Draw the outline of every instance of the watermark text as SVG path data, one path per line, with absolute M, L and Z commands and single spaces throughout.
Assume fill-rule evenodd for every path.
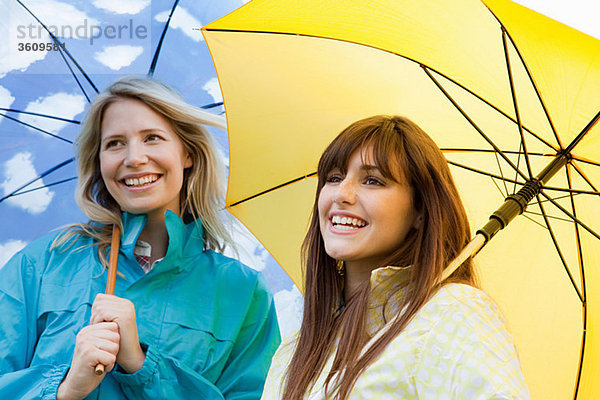
M 147 26 L 142 24 L 134 24 L 134 20 L 130 19 L 125 23 L 112 25 L 110 24 L 104 25 L 90 24 L 86 18 L 82 24 L 74 26 L 72 25 L 63 25 L 59 26 L 51 25 L 46 25 L 47 31 L 43 26 L 34 24 L 16 26 L 16 37 L 20 43 L 31 42 L 38 40 L 46 40 L 48 31 L 55 37 L 60 38 L 88 39 L 91 46 L 96 41 L 102 38 L 109 39 L 133 40 L 137 39 L 142 40 L 148 38 L 149 30 Z

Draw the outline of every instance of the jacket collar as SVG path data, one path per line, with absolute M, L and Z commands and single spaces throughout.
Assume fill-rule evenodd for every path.
M 192 221 L 186 224 L 181 218 L 171 211 L 167 211 L 165 215 L 165 223 L 167 230 L 169 241 L 167 252 L 163 260 L 156 265 L 158 271 L 164 271 L 173 269 L 177 272 L 189 269 L 191 264 L 183 261 L 184 256 L 190 255 L 203 252 L 203 228 L 200 220 Z M 122 212 L 123 232 L 121 242 L 121 252 L 128 259 L 135 260 L 134 253 L 135 245 L 147 222 L 147 215 L 139 215 Z
M 371 289 L 368 300 L 368 305 L 366 319 L 366 325 L 367 331 L 370 336 L 374 336 L 385 324 L 398 314 L 405 301 L 407 283 L 410 277 L 410 267 L 385 266 L 376 269 L 371 272 L 370 283 Z

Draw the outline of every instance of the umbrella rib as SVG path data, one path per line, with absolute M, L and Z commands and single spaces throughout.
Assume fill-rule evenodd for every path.
M 517 168 L 519 168 L 521 159 L 521 156 L 523 143 L 522 142 L 519 144 L 519 148 L 517 160 Z M 513 193 L 516 193 L 516 182 L 513 187 Z M 515 173 L 515 182 L 517 179 L 517 173 Z M 529 170 L 528 171 L 531 175 L 531 171 Z
M 580 169 L 576 164 L 572 163 L 571 164 L 574 169 L 578 174 L 594 191 L 598 192 L 598 190 L 589 179 L 585 174 L 584 172 L 580 170 Z
M 583 194 L 596 195 L 600 195 L 598 191 L 594 190 L 590 191 L 577 189 L 553 187 L 548 186 L 544 186 L 543 189 L 549 191 L 556 191 L 568 193 L 573 194 Z M 557 199 L 559 198 L 554 198 Z
M 524 212 L 522 215 L 524 218 L 537 225 L 544 229 L 547 229 L 547 227 L 542 224 L 531 217 L 527 215 L 526 216 Z M 542 215 L 539 213 L 534 213 L 528 212 L 535 215 Z
M 200 108 L 205 109 L 209 109 L 221 106 L 223 106 L 224 103 L 222 102 L 214 102 L 216 103 L 205 104 L 207 105 L 200 106 Z
M 600 167 L 600 163 L 585 159 L 571 154 L 572 161 L 573 160 L 598 167 Z
M 573 222 L 572 220 L 565 218 L 558 217 L 554 216 L 548 216 L 549 219 L 553 219 L 553 220 L 565 222 L 569 223 Z M 525 210 L 524 213 L 530 214 L 533 215 L 542 216 L 543 214 L 537 212 Z M 541 202 L 534 202 L 528 204 L 530 205 L 540 205 L 545 202 L 543 201 L 539 201 Z M 543 226 L 542 224 L 539 225 Z
M 516 171 L 516 173 L 526 180 L 528 179 L 512 162 L 487 136 L 477 125 L 466 113 L 450 95 L 445 89 L 429 71 L 427 66 L 422 65 L 423 70 L 454 106 L 473 127 L 492 147 L 496 152 L 499 155 Z
M 565 259 L 557 239 L 551 225 L 545 209 L 541 203 L 538 194 L 538 204 L 540 208 L 543 217 L 546 224 L 545 228 L 547 229 L 551 237 L 551 239 L 555 247 L 565 271 L 571 283 L 573 288 L 577 294 L 581 302 L 584 303 L 584 298 L 585 294 L 580 292 L 570 271 L 568 267 L 568 264 Z M 571 220 L 567 222 L 572 222 Z
M 585 311 L 583 315 L 583 331 L 582 344 L 580 356 L 580 361 L 578 369 L 576 392 L 578 391 L 582 367 L 582 360 L 585 348 L 586 329 L 587 321 L 587 311 L 585 299 L 587 299 L 586 290 L 586 284 L 584 263 L 582 255 L 581 239 L 579 227 L 576 223 L 574 226 L 577 246 L 578 266 L 579 264 L 583 295 L 582 302 Z M 566 170 L 567 181 L 570 188 L 572 184 L 571 173 L 567 163 Z M 574 199 L 571 195 L 571 206 L 575 217 L 577 213 Z
M 495 152 L 494 150 L 486 149 L 452 148 L 440 148 L 440 151 L 450 153 L 454 152 L 475 153 L 490 153 Z M 554 157 L 554 154 L 534 152 L 528 152 L 529 155 L 537 156 Z M 506 154 L 519 154 L 521 151 L 507 150 L 502 150 Z
M 517 121 L 517 124 L 521 141 L 519 150 L 523 149 L 523 155 L 525 159 L 526 164 L 529 177 L 532 177 L 533 175 L 530 162 L 527 151 L 527 148 L 523 131 L 522 123 L 517 99 L 514 79 L 508 49 L 507 39 L 507 34 L 504 28 L 502 30 L 502 39 L 509 80 L 514 109 Z M 520 161 L 520 153 L 518 160 Z
M 16 122 L 30 128 L 38 131 L 55 138 L 61 140 L 70 144 L 73 144 L 73 142 L 67 139 L 47 131 L 32 125 L 10 116 L 5 114 L 0 113 L 0 116 Z
M 0 202 L 1 202 L 20 193 L 20 191 L 28 186 L 41 179 L 53 172 L 69 164 L 75 160 L 75 157 L 70 159 L 66 160 L 59 164 L 47 170 L 34 179 L 14 190 L 10 194 L 3 196 L 5 197 L 0 198 Z
M 592 229 L 567 210 L 553 199 L 549 197 L 546 193 L 542 191 L 541 194 L 556 207 L 568 216 L 575 222 L 578 224 L 591 234 L 598 239 L 600 239 L 600 234 L 597 233 Z
M 503 183 L 505 189 L 504 196 L 506 196 L 510 193 L 509 192 L 506 181 L 505 180 L 504 174 L 502 170 L 502 167 L 499 160 L 497 151 L 496 153 L 495 151 L 494 154 L 500 173 L 501 179 Z M 515 182 L 514 185 L 516 189 L 516 184 L 517 174 L 515 174 L 515 178 L 514 180 Z
M 510 179 L 503 176 L 480 170 L 477 169 L 473 167 L 470 167 L 466 165 L 458 163 L 457 162 L 448 160 L 448 164 L 453 165 L 457 167 L 465 169 L 472 172 L 478 173 L 482 175 L 488 176 L 496 179 L 506 181 L 510 183 L 517 183 L 523 185 L 526 183 L 520 182 L 516 180 Z
M 567 198 L 571 195 L 569 191 L 569 194 L 567 194 L 563 196 L 554 197 L 554 200 L 558 200 L 562 199 Z M 549 201 L 547 200 L 541 200 L 539 203 L 546 203 Z M 532 204 L 538 204 L 538 201 L 533 203 L 529 203 Z M 583 194 L 581 193 L 573 193 L 576 194 Z M 588 193 L 591 194 L 596 194 L 594 193 Z M 549 190 L 551 190 L 550 188 Z
M 80 121 L 72 120 L 60 117 L 44 114 L 14 109 L 4 108 L 0 108 L 0 111 L 15 112 L 15 113 L 24 114 L 42 117 L 61 121 L 66 122 L 77 124 L 80 124 Z
M 91 100 L 84 88 L 79 79 L 76 75 L 74 71 L 71 67 L 70 64 L 66 58 L 59 46 L 59 53 L 63 59 L 64 62 L 78 86 L 88 102 L 89 103 L 91 103 Z
M 430 70 L 435 72 L 446 79 L 481 101 L 515 124 L 516 122 L 514 119 L 496 106 L 461 84 L 433 68 L 421 62 L 401 54 L 385 49 L 374 46 L 370 46 L 354 41 L 338 39 L 324 36 L 312 35 L 297 33 L 292 33 L 269 31 L 250 30 L 230 29 L 204 29 L 208 32 L 220 32 L 243 33 L 271 34 L 276 35 L 301 36 L 338 41 L 355 44 L 356 45 L 369 47 L 392 54 L 405 59 Z M 526 127 L 525 125 L 524 130 L 549 148 L 555 151 L 559 150 L 553 145 Z
M 581 244 L 581 237 L 578 225 L 576 224 L 574 225 L 577 245 L 577 251 L 580 270 L 581 277 L 583 286 L 583 294 L 586 298 L 585 287 L 585 269 L 584 269 Z M 565 167 L 566 169 L 566 175 L 569 188 L 572 186 L 572 181 L 571 172 L 567 164 Z M 576 208 L 574 196 L 571 193 L 570 198 L 571 206 L 573 211 L 573 215 L 577 216 L 577 208 Z
M 62 55 L 61 47 L 64 51 L 86 79 L 90 85 L 95 91 L 96 93 L 100 93 L 99 92 L 95 85 L 86 73 L 72 56 L 68 50 L 66 50 L 66 46 L 57 39 L 56 37 L 47 27 L 28 7 L 23 4 L 21 0 L 16 0 L 47 32 L 56 44 L 59 44 L 59 51 Z M 64 60 L 64 54 L 63 57 Z
M 263 191 L 231 204 L 224 208 L 231 208 L 240 204 L 246 202 L 255 198 L 276 190 L 283 187 L 294 183 L 313 176 L 317 176 L 317 172 L 313 172 L 306 175 L 296 178 L 284 183 Z
M 448 164 L 473 172 L 483 175 L 491 177 L 496 179 L 505 181 L 509 183 L 513 183 L 522 185 L 526 184 L 517 180 L 510 179 L 503 176 L 484 171 L 462 164 L 458 163 L 454 161 L 448 160 Z M 588 191 L 576 189 L 570 189 L 555 187 L 547 186 L 543 186 L 542 189 L 549 191 L 555 191 L 578 194 L 600 195 L 600 192 L 596 191 L 597 190 Z M 552 199 L 548 197 L 550 202 Z
M 525 61 L 515 42 L 506 28 L 499 18 L 495 14 L 490 8 L 486 5 L 489 11 L 497 21 L 503 31 L 511 42 L 520 60 L 531 83 L 536 94 L 550 126 L 555 138 L 561 149 L 564 148 L 563 147 L 556 129 L 552 120 L 550 116 L 547 108 L 541 96 L 541 94 Z
M 496 187 L 497 188 L 499 193 L 504 196 L 506 197 L 508 192 L 504 193 L 499 185 L 493 177 L 490 177 L 492 182 Z M 504 183 L 505 189 L 506 187 L 506 183 Z
M 164 39 L 170 23 L 175 10 L 178 6 L 179 0 L 176 0 L 173 5 L 170 13 L 160 38 L 156 49 L 154 53 L 152 62 L 148 72 L 146 76 L 152 77 L 154 74 L 155 68 L 157 64 L 159 55 L 161 50 Z
M 30 189 L 16 193 L 12 193 L 9 197 L 14 197 L 18 196 L 32 192 L 54 186 L 64 183 L 66 183 L 77 179 L 76 175 L 75 177 L 73 177 L 54 182 L 47 184 L 43 184 L 45 185 L 36 188 Z
M 600 119 L 600 111 L 599 111 L 586 126 L 582 130 L 578 135 L 568 146 L 565 150 L 566 155 L 567 154 L 571 154 L 570 153 L 579 142 L 587 135 Z
M 442 152 L 449 153 L 457 153 L 461 152 L 468 153 L 491 153 L 495 150 L 487 149 L 459 148 L 440 148 Z M 591 165 L 600 167 L 600 163 L 596 162 L 572 155 L 571 154 L 571 159 L 579 162 Z M 554 157 L 557 155 L 555 154 L 536 152 L 527 152 L 531 156 L 550 157 Z M 520 152 L 508 150 L 502 150 L 506 154 L 517 154 Z

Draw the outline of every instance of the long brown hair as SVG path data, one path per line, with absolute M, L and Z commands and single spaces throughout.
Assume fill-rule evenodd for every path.
M 332 368 L 326 380 L 326 389 L 337 372 L 343 376 L 335 395 L 335 399 L 346 399 L 359 376 L 384 350 L 389 343 L 405 328 L 409 321 L 434 293 L 438 289 L 437 280 L 446 266 L 470 240 L 470 229 L 467 217 L 444 156 L 429 136 L 412 121 L 400 116 L 374 116 L 353 123 L 339 134 L 327 148 L 321 157 L 318 167 L 318 186 L 309 229 L 303 244 L 303 263 L 305 267 L 305 303 L 302 324 L 295 351 L 288 369 L 283 398 L 294 400 L 302 398 L 319 377 L 339 338 Z M 336 271 L 336 261 L 327 255 L 319 227 L 318 200 L 329 172 L 335 169 L 345 171 L 351 156 L 356 150 L 371 148 L 376 165 L 385 177 L 396 181 L 402 173 L 413 192 L 413 205 L 422 216 L 422 222 L 408 233 L 403 244 L 386 259 L 384 265 L 410 266 L 410 278 L 399 316 L 393 322 L 390 329 L 361 355 L 363 347 L 369 338 L 365 328 L 367 301 L 371 288 L 367 280 L 346 302 L 346 307 L 342 313 L 336 312 L 343 294 L 343 279 Z M 462 282 L 475 285 L 475 278 L 472 262 L 469 258 L 446 282 Z M 388 301 L 393 293 L 387 293 Z

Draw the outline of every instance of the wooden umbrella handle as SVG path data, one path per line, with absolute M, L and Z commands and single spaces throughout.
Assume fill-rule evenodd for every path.
M 120 228 L 115 223 L 112 233 L 108 272 L 106 288 L 105 293 L 108 294 L 113 295 L 114 293 L 116 281 L 118 256 L 120 243 Z M 95 366 L 95 375 L 101 375 L 105 372 L 105 367 L 102 363 Z

